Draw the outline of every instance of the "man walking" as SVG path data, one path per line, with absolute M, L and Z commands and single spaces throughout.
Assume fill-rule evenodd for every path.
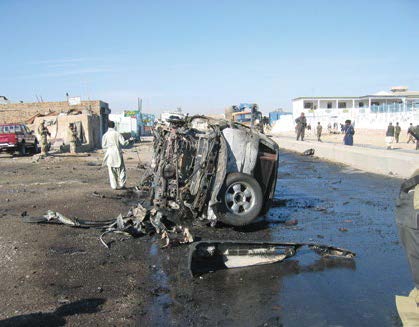
M 409 139 L 412 138 L 414 143 L 416 140 L 416 150 L 419 150 L 419 126 L 418 124 L 415 128 L 411 123 L 412 126 L 410 126 L 408 131 Z M 409 141 L 407 142 L 409 143 Z
M 319 142 L 323 142 L 321 140 L 322 130 L 322 126 L 320 122 L 319 121 L 316 129 L 317 131 L 317 138 Z
M 414 144 L 415 140 L 412 134 L 411 135 L 411 131 L 412 133 L 414 128 L 412 123 L 410 123 L 410 125 L 407 131 L 408 138 L 407 143 L 408 144 L 409 144 L 411 140 Z
M 48 129 L 45 125 L 45 121 L 41 121 L 40 125 L 38 128 L 38 133 L 40 136 L 41 154 L 42 156 L 46 156 L 48 151 L 48 146 L 47 137 L 51 135 Z
M 388 150 L 392 149 L 392 145 L 394 140 L 395 130 L 394 126 L 391 124 L 393 123 L 389 123 L 386 133 L 386 134 L 385 140 L 387 147 Z
M 401 131 L 401 127 L 400 127 L 398 122 L 396 122 L 395 131 L 395 137 L 396 143 L 399 143 L 399 138 Z
M 103 135 L 102 140 L 102 148 L 106 150 L 104 158 L 103 164 L 108 166 L 109 175 L 110 183 L 112 189 L 125 189 L 126 177 L 126 171 L 125 167 L 121 148 L 128 145 L 130 142 L 129 140 L 125 140 L 121 134 L 114 129 L 115 125 L 113 121 L 108 121 L 108 131 Z
M 353 136 L 355 133 L 355 131 L 352 125 L 351 124 L 351 120 L 347 120 L 346 119 L 345 124 L 343 127 L 343 131 L 345 135 L 344 138 L 344 144 L 349 146 L 353 146 Z
M 304 141 L 305 131 L 305 129 L 307 125 L 307 121 L 305 116 L 304 113 L 301 113 L 300 117 L 298 117 L 295 121 L 297 124 L 296 128 L 297 134 L 297 142 L 301 136 L 301 141 Z

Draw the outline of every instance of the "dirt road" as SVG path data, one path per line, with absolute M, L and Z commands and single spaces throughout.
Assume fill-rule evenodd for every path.
M 129 208 L 130 201 L 118 199 L 124 191 L 112 192 L 108 186 L 107 171 L 99 166 L 101 154 L 77 157 L 59 156 L 33 164 L 29 157 L 12 159 L 6 156 L 0 158 L 0 281 L 0 325 L 87 326 L 129 326 L 308 326 L 400 326 L 394 304 L 394 294 L 407 294 L 412 284 L 405 257 L 398 241 L 393 217 L 394 201 L 400 180 L 367 174 L 289 153 L 282 153 L 276 195 L 284 200 L 283 206 L 271 210 L 266 217 L 250 227 L 240 229 L 227 227 L 210 228 L 194 226 L 191 232 L 202 239 L 229 239 L 295 241 L 311 241 L 345 247 L 358 253 L 355 261 L 323 259 L 308 252 L 278 264 L 234 270 L 218 271 L 192 280 L 187 269 L 188 246 L 160 250 L 157 238 L 147 236 L 136 240 L 118 236 L 109 251 L 99 243 L 97 230 L 77 229 L 56 225 L 35 225 L 21 223 L 21 214 L 37 216 L 51 209 L 70 216 L 100 220 L 115 217 Z M 133 186 L 139 175 L 136 153 L 132 150 L 125 153 L 129 181 L 128 186 Z M 150 143 L 138 147 L 143 160 L 150 160 Z M 298 218 L 298 226 L 286 226 L 283 221 Z M 105 199 L 91 195 L 94 191 L 104 195 Z

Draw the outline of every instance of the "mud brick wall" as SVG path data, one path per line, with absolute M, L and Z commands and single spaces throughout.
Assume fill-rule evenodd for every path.
M 86 142 L 83 145 L 84 150 L 89 151 L 101 147 L 100 123 L 100 119 L 98 115 L 91 115 L 82 114 L 78 115 L 40 117 L 35 119 L 34 124 L 27 126 L 31 129 L 34 130 L 39 140 L 41 138 L 37 133 L 39 126 L 42 121 L 46 121 L 46 126 L 51 134 L 48 139 L 52 144 L 53 148 L 57 148 L 63 144 L 69 144 L 68 127 L 70 123 L 81 122 Z M 49 122 L 54 122 L 53 124 L 49 124 Z
M 94 114 L 99 115 L 104 114 L 109 108 L 108 104 L 99 100 L 92 101 L 82 101 L 80 105 L 70 106 L 67 101 L 57 102 L 26 103 L 0 104 L 0 123 L 25 123 L 30 118 L 37 114 L 47 114 L 51 112 L 67 112 L 73 109 L 81 111 L 89 110 Z

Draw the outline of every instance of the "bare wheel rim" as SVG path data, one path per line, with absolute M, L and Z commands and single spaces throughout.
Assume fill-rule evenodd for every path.
M 249 184 L 245 182 L 235 182 L 228 187 L 225 193 L 225 203 L 228 210 L 232 213 L 236 215 L 244 215 L 248 213 L 254 207 L 255 203 L 255 192 L 253 188 Z

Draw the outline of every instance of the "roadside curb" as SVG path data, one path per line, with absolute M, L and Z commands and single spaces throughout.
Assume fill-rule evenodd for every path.
M 315 156 L 331 161 L 344 164 L 363 171 L 384 175 L 390 175 L 401 178 L 407 178 L 411 176 L 415 170 L 419 168 L 419 158 L 418 154 L 393 151 L 382 149 L 376 149 L 353 146 L 345 146 L 341 144 L 324 143 L 309 141 L 302 142 L 282 137 L 273 137 L 272 139 L 277 143 L 279 147 L 288 150 L 302 153 L 306 150 L 311 148 L 315 149 Z

